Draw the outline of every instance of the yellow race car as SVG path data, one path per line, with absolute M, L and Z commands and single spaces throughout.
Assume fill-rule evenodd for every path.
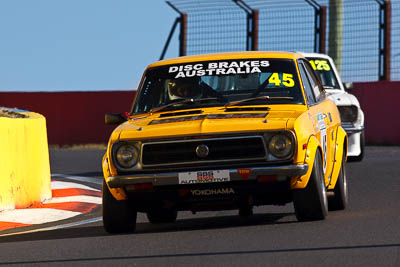
M 103 225 L 108 233 L 135 231 L 137 212 L 144 212 L 152 223 L 175 222 L 178 211 L 188 210 L 193 212 L 211 210 L 239 209 L 239 215 L 250 216 L 255 205 L 282 205 L 293 202 L 297 220 L 304 221 L 325 219 L 329 210 L 345 209 L 348 199 L 345 166 L 347 150 L 347 135 L 342 127 L 338 110 L 334 102 L 327 97 L 310 63 L 298 53 L 257 51 L 211 54 L 183 57 L 156 62 L 148 66 L 144 73 L 129 116 L 109 113 L 105 118 L 107 124 L 120 124 L 112 133 L 102 163 L 104 175 L 103 192 Z

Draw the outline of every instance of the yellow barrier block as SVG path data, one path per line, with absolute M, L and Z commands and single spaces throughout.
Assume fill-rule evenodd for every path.
M 42 202 L 47 199 L 51 198 L 51 186 L 49 156 L 47 139 L 46 120 L 42 115 L 31 112 L 26 112 L 27 118 L 12 118 L 0 117 L 0 211 L 10 209 L 28 207 L 35 203 Z

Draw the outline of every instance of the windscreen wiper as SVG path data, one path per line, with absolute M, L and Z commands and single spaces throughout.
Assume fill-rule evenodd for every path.
M 295 98 L 291 97 L 271 97 L 267 95 L 266 96 L 262 96 L 250 98 L 240 100 L 232 102 L 225 104 L 225 108 L 232 106 L 234 106 L 247 102 L 249 102 L 257 100 L 277 100 L 275 99 L 284 100 L 292 100 Z
M 218 98 L 212 97 L 214 98 L 209 98 L 191 99 L 186 99 L 181 101 L 170 103 L 166 105 L 154 108 L 149 111 L 152 114 L 160 111 L 166 108 L 176 105 L 190 103 L 202 102 L 205 101 L 218 100 Z

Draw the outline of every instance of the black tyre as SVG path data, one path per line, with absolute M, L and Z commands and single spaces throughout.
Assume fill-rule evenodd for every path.
M 247 217 L 253 215 L 253 207 L 251 206 L 244 206 L 239 208 L 239 216 L 243 217 Z
M 119 201 L 114 198 L 110 192 L 104 180 L 103 181 L 102 205 L 103 225 L 105 230 L 109 233 L 117 233 L 132 232 L 136 230 L 136 226 L 137 210 L 133 209 L 127 200 L 123 200 Z
M 176 210 L 170 209 L 158 209 L 154 210 L 147 212 L 147 217 L 150 222 L 155 224 L 158 223 L 172 223 L 176 221 L 178 212 Z
M 349 161 L 356 162 L 362 161 L 364 157 L 365 145 L 365 135 L 363 131 L 360 135 L 360 149 L 361 151 L 360 155 L 356 156 L 349 157 Z
M 296 217 L 300 221 L 324 220 L 327 215 L 328 211 L 328 203 L 326 189 L 324 181 L 323 168 L 322 162 L 321 155 L 319 151 L 316 152 L 314 164 L 310 178 L 306 187 L 303 189 L 293 190 L 293 201 Z
M 329 196 L 328 199 L 328 204 L 329 210 L 343 210 L 347 207 L 348 203 L 348 197 L 347 180 L 344 160 L 343 159 L 342 163 L 337 182 L 336 183 L 335 187 L 332 191 L 333 195 Z

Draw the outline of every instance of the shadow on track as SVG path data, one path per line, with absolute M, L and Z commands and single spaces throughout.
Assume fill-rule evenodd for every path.
M 268 213 L 264 214 L 255 214 L 251 216 L 247 217 L 241 217 L 236 215 L 212 217 L 197 218 L 183 219 L 179 219 L 174 223 L 162 224 L 140 223 L 137 224 L 136 233 L 134 234 L 141 234 L 163 232 L 186 231 L 204 230 L 211 229 L 230 228 L 247 226 L 266 225 L 290 223 L 296 222 L 298 220 L 281 222 L 280 220 L 285 217 L 293 216 L 293 213 Z
M 297 220 L 280 222 L 279 220 L 285 217 L 293 216 L 293 213 L 269 213 L 267 214 L 255 214 L 249 217 L 242 217 L 233 215 L 229 216 L 210 217 L 183 219 L 179 219 L 174 223 L 159 224 L 143 223 L 137 223 L 136 233 L 129 233 L 127 234 L 135 235 L 153 233 L 176 232 L 201 230 L 227 228 L 242 227 L 248 226 L 281 224 L 292 223 L 297 223 Z M 13 235 L 0 237 L 0 243 L 46 240 L 66 239 L 105 236 L 110 236 L 104 229 L 102 226 L 88 226 L 84 227 L 77 227 L 22 234 Z

